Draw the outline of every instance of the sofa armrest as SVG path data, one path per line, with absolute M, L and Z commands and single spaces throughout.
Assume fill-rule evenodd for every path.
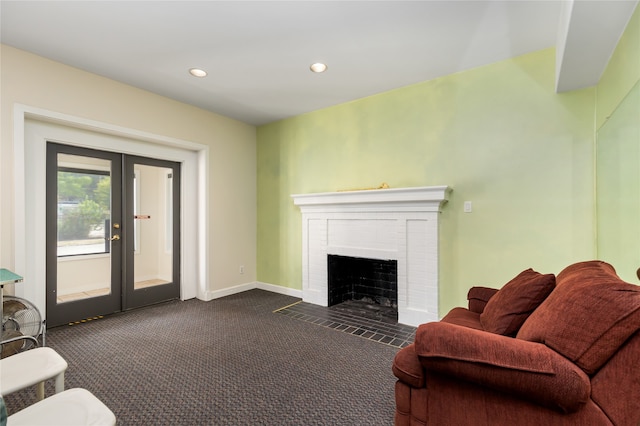
M 479 286 L 471 287 L 468 293 L 467 297 L 468 303 L 468 309 L 473 312 L 482 313 L 486 305 L 490 298 L 494 296 L 498 291 L 498 289 L 491 288 Z
M 543 344 L 521 340 L 443 322 L 434 322 L 421 325 L 417 330 L 415 342 L 415 351 L 426 370 L 448 375 L 499 391 L 515 395 L 535 403 L 566 413 L 574 412 L 588 401 L 591 391 L 590 379 L 580 368 L 570 361 Z
M 420 388 L 425 387 L 424 369 L 415 351 L 415 344 L 410 344 L 397 353 L 393 361 L 392 370 L 395 376 L 404 383 L 413 388 Z

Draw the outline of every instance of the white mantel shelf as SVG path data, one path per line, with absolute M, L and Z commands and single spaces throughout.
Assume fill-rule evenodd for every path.
M 438 264 L 439 250 L 438 217 L 451 192 L 449 186 L 432 186 L 428 187 L 398 188 L 290 195 L 302 212 L 302 289 L 304 302 L 328 306 L 328 254 L 397 261 L 398 283 L 398 322 L 414 326 L 431 321 L 438 321 Z
M 355 209 L 359 211 L 439 211 L 443 204 L 448 201 L 451 188 L 447 186 L 431 186 L 427 187 L 391 188 L 386 189 L 364 190 L 305 194 L 295 194 L 290 196 L 294 199 L 294 204 L 300 207 L 302 213 L 311 212 L 315 210 L 330 211 L 350 210 Z

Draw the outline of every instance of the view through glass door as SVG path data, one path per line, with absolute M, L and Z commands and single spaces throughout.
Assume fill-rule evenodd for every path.
M 179 202 L 180 164 L 176 163 L 128 156 L 115 153 L 58 144 L 47 143 L 47 325 L 52 326 L 81 321 L 103 315 L 179 297 L 180 292 L 179 245 Z
M 125 225 L 127 230 L 125 243 L 128 248 L 126 254 L 126 281 L 125 296 L 126 308 L 133 308 L 180 297 L 180 239 L 179 235 L 180 221 L 179 196 L 180 184 L 180 164 L 166 161 L 132 156 L 125 156 L 125 176 L 126 186 L 125 207 L 126 212 Z
M 47 326 L 54 326 L 118 311 L 121 307 L 121 245 L 120 241 L 122 160 L 119 154 L 49 143 L 47 147 L 47 300 Z

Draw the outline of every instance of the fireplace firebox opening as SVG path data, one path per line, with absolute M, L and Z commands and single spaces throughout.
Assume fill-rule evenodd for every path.
M 397 260 L 383 260 L 336 255 L 328 255 L 327 261 L 328 265 L 328 306 L 344 304 L 346 309 L 355 310 L 368 317 L 382 317 L 386 320 L 397 321 L 398 310 L 397 273 Z

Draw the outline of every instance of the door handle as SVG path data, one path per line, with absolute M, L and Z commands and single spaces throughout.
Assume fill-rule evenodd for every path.
M 108 239 L 111 241 L 116 241 L 120 240 L 120 236 L 117 234 L 115 235 L 114 235 L 110 238 Z

